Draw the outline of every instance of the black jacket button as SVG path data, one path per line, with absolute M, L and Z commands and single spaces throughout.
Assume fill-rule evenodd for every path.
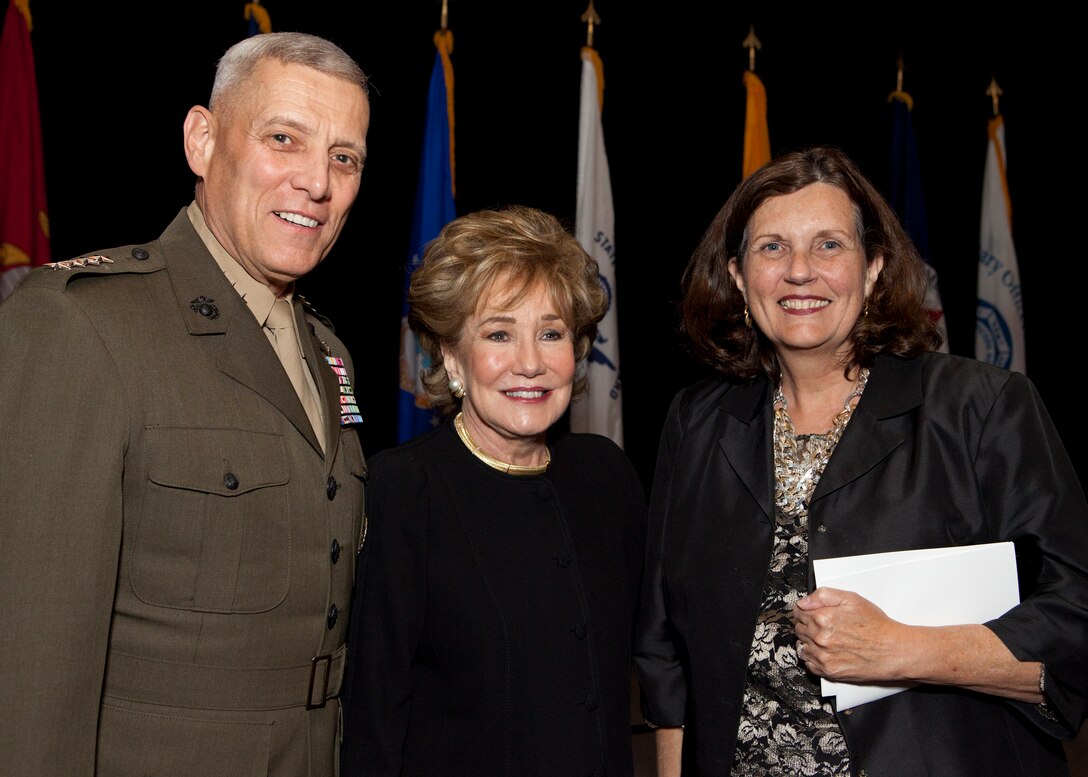
M 233 473 L 229 472 L 223 476 L 223 483 L 226 488 L 233 491 L 239 487 L 239 480 Z
M 131 250 L 131 254 L 134 258 L 141 261 L 145 260 L 149 258 L 149 252 L 145 249 L 141 247 L 137 247 Z
M 339 611 L 335 603 L 331 603 L 329 607 L 327 617 L 327 627 L 330 631 L 334 627 L 337 621 Z
M 341 551 L 342 547 L 336 538 L 334 538 L 331 543 L 330 548 L 330 557 L 333 564 L 337 564 Z
M 328 478 L 326 490 L 327 496 L 330 501 L 334 499 L 336 495 L 338 487 L 338 483 L 332 475 Z

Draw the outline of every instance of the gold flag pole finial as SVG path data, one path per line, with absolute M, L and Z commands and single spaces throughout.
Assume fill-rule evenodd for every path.
M 440 23 L 440 30 L 445 31 L 448 27 L 448 0 L 442 0 Z
M 750 25 L 749 32 L 741 45 L 749 50 L 749 70 L 755 72 L 755 51 L 761 48 L 761 43 L 754 31 L 754 25 Z
M 587 23 L 587 40 L 586 47 L 593 48 L 593 40 L 594 26 L 601 23 L 601 20 L 594 8 L 593 0 L 589 0 L 589 4 L 586 10 L 580 18 L 582 21 Z
M 911 96 L 903 90 L 904 70 L 904 60 L 902 54 L 900 54 L 897 61 L 897 70 L 896 89 L 888 95 L 888 102 L 898 99 L 906 104 L 910 111 L 913 107 L 913 101 Z
M 995 77 L 992 77 L 989 85 L 985 93 L 992 98 L 993 110 L 993 114 L 995 117 L 999 115 L 999 97 L 1004 93 L 998 85 Z

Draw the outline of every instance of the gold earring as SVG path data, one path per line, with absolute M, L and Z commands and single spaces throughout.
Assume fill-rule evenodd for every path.
M 744 308 L 743 315 L 744 321 L 747 328 L 752 328 L 752 322 L 750 316 L 749 311 L 747 303 Z

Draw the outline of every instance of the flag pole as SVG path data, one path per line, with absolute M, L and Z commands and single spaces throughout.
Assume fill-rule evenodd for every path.
M 448 27 L 448 4 L 443 0 L 439 30 L 434 33 L 435 56 L 427 96 L 427 106 L 409 247 L 409 259 L 405 267 L 404 292 L 401 309 L 401 326 L 397 442 L 402 443 L 434 427 L 438 422 L 421 376 L 431 365 L 409 325 L 407 294 L 412 273 L 420 264 L 425 247 L 456 214 L 455 199 L 454 128 L 454 77 L 451 56 L 453 48 L 453 33 Z
M 754 25 L 750 25 L 749 32 L 742 43 L 742 46 L 748 49 L 749 53 L 749 64 L 748 68 L 750 72 L 755 72 L 755 53 L 757 49 L 761 49 L 761 43 L 754 31 Z
M 946 353 L 950 352 L 946 319 L 939 289 L 939 279 L 935 260 L 930 251 L 924 193 L 921 178 L 921 164 L 911 116 L 914 98 L 904 89 L 904 59 L 901 53 L 897 59 L 896 87 L 888 96 L 887 101 L 892 105 L 891 170 L 888 198 L 924 262 L 928 280 L 923 306 L 940 331 L 941 343 L 937 350 Z
M 761 43 L 754 31 L 754 26 L 750 26 L 749 31 L 742 44 L 749 52 L 749 65 L 743 76 L 746 93 L 745 125 L 742 164 L 742 177 L 746 178 L 771 158 L 769 135 L 767 120 L 767 99 L 765 87 L 755 72 L 755 51 L 761 48 Z
M 586 45 L 589 49 L 593 47 L 594 25 L 600 24 L 601 20 L 594 7 L 593 0 L 589 0 L 588 7 L 581 17 L 581 21 L 586 22 L 587 26 L 587 41 Z
M 896 87 L 888 96 L 888 103 L 894 100 L 898 100 L 906 104 L 908 110 L 913 110 L 913 99 L 910 94 L 903 90 L 904 62 L 902 54 L 900 54 L 897 61 L 897 68 Z
M 576 199 L 575 237 L 589 255 L 597 262 L 599 279 L 606 294 L 608 304 L 587 357 L 579 366 L 587 378 L 587 393 L 571 403 L 569 414 L 571 430 L 577 433 L 594 433 L 609 437 L 619 446 L 623 447 L 622 388 L 620 370 L 616 289 L 616 269 L 617 255 L 613 237 L 615 218 L 608 159 L 604 141 L 602 120 L 604 87 L 603 64 L 593 45 L 594 30 L 602 22 L 591 1 L 580 19 L 587 24 L 587 44 L 581 48 L 582 71 L 578 135 L 578 173 Z
M 999 98 L 1003 93 L 996 81 L 996 77 L 992 77 L 989 85 L 985 93 L 992 98 L 993 110 L 993 116 L 996 117 L 1000 114 L 999 107 Z
M 993 115 L 987 126 L 988 146 L 983 178 L 978 273 L 975 351 L 976 358 L 1012 371 L 1026 373 L 1026 348 L 1022 285 L 1012 231 L 1012 216 L 1011 199 L 1008 187 L 1004 119 L 1000 112 L 998 99 L 1002 91 L 993 77 L 985 93 L 992 99 Z

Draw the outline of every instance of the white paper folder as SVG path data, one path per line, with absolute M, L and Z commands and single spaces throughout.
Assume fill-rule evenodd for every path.
M 996 543 L 904 551 L 813 560 L 816 585 L 853 591 L 873 602 L 891 618 L 910 625 L 936 626 L 986 622 L 1001 615 L 1020 602 L 1013 542 Z M 911 686 L 861 685 L 820 679 L 823 696 L 836 696 L 836 708 L 840 711 L 905 690 Z

